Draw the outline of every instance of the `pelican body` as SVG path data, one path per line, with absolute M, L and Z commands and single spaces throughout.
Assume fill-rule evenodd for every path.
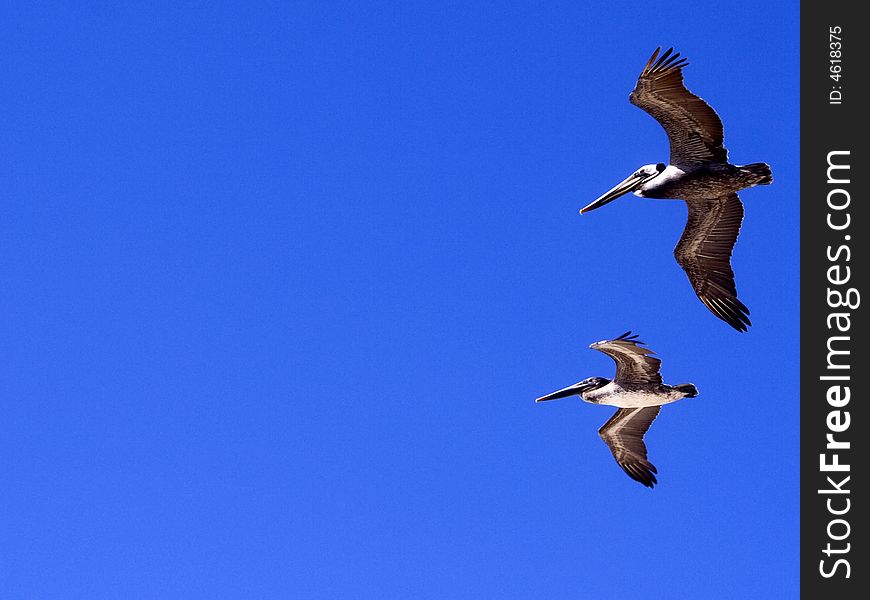
M 689 208 L 688 222 L 673 254 L 686 273 L 699 299 L 718 317 L 739 331 L 746 331 L 750 324 L 748 308 L 738 299 L 730 259 L 743 219 L 743 206 L 737 194 L 740 190 L 773 182 L 770 166 L 762 162 L 739 166 L 727 162 L 728 153 L 723 144 L 724 135 L 721 119 L 707 103 L 687 90 L 683 84 L 682 70 L 688 63 L 670 48 L 659 57 L 660 48 L 655 51 L 641 74 L 629 99 L 659 122 L 667 133 L 670 143 L 670 164 L 659 163 L 642 166 L 627 178 L 581 210 L 582 214 L 601 207 L 630 192 L 642 198 L 683 199 Z
M 565 389 L 560 390 L 542 398 L 541 400 L 549 400 L 578 394 L 584 402 L 626 408 L 638 408 L 668 404 L 689 396 L 691 392 L 679 386 L 672 386 L 664 385 L 639 387 L 630 385 L 626 386 L 605 378 L 595 377 Z
M 647 459 L 647 451 L 643 437 L 659 413 L 661 406 L 686 398 L 697 397 L 698 390 L 691 382 L 672 386 L 663 383 L 660 372 L 661 361 L 629 331 L 617 338 L 594 343 L 589 347 L 609 355 L 616 363 L 617 369 L 613 380 L 601 377 L 591 377 L 571 386 L 538 398 L 535 402 L 541 402 L 578 395 L 584 402 L 618 407 L 617 412 L 599 429 L 599 434 L 610 449 L 616 461 L 629 477 L 652 489 L 657 482 L 656 476 L 657 468 Z
M 724 194 L 735 194 L 740 190 L 769 182 L 767 169 L 759 164 L 737 166 L 726 163 L 712 163 L 687 171 L 669 164 L 659 175 L 650 179 L 633 191 L 635 195 L 642 198 L 665 199 L 682 199 L 688 201 L 704 200 Z

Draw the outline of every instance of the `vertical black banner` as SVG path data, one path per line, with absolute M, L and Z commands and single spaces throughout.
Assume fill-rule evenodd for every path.
M 866 524 L 867 496 L 857 491 L 870 485 L 866 467 L 870 434 L 866 404 L 869 392 L 866 378 L 870 376 L 863 295 L 869 263 L 866 238 L 870 233 L 867 205 L 868 172 L 866 142 L 868 100 L 865 81 L 870 63 L 867 40 L 870 35 L 866 22 L 859 15 L 860 3 L 806 2 L 801 4 L 801 469 L 801 596 L 808 598 L 866 598 L 870 590 Z

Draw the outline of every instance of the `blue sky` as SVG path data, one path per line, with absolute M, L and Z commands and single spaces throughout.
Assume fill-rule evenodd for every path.
M 798 588 L 798 3 L 718 3 L 689 10 L 663 10 L 647 3 L 448 3 L 302 3 L 201 3 L 91 8 L 70 4 L 4 6 L 0 15 L 2 213 L 0 217 L 0 483 L 0 584 L 4 598 L 565 598 L 796 597 Z M 688 57 L 687 84 L 721 113 L 733 163 L 770 162 L 776 184 L 743 192 L 747 217 L 733 258 L 740 296 L 753 312 L 751 332 L 739 335 L 702 308 L 671 254 L 686 219 L 684 204 L 627 197 L 581 218 L 576 211 L 642 164 L 668 160 L 666 135 L 626 97 L 655 46 L 672 45 Z M 625 477 L 596 433 L 613 410 L 570 400 L 535 406 L 533 398 L 591 375 L 613 376 L 612 361 L 586 346 L 632 328 L 662 357 L 666 382 L 695 382 L 701 395 L 665 409 L 646 438 L 661 484 L 651 491 Z

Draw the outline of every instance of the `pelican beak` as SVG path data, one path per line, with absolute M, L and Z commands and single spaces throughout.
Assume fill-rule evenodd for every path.
M 578 383 L 563 389 L 541 397 L 536 399 L 536 402 L 541 402 L 578 395 L 587 388 L 587 384 Z
M 637 174 L 633 174 L 627 178 L 590 204 L 580 210 L 580 215 L 605 205 L 621 196 L 634 190 L 640 187 L 646 178 Z

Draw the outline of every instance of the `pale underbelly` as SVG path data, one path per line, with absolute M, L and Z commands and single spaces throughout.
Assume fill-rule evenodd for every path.
M 673 402 L 680 399 L 681 395 L 673 394 L 658 394 L 647 392 L 622 390 L 617 392 L 604 393 L 597 395 L 587 396 L 587 401 L 594 403 L 623 408 L 635 408 L 657 406 Z

